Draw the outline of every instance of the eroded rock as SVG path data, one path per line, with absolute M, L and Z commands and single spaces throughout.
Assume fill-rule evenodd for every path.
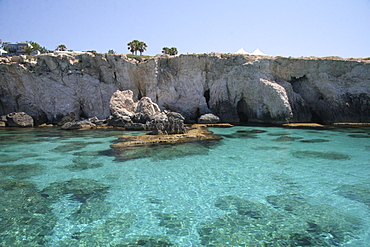
M 35 119 L 39 116 L 46 116 L 49 122 L 53 122 L 59 116 L 63 116 L 71 112 L 76 114 L 77 119 L 96 116 L 101 119 L 107 118 L 123 103 L 127 110 L 126 115 L 134 114 L 137 107 L 133 99 L 141 100 L 139 108 L 149 112 L 144 114 L 154 114 L 158 110 L 148 99 L 152 99 L 161 108 L 181 113 L 189 122 L 195 121 L 202 115 L 212 112 L 224 122 L 258 122 L 277 123 L 300 122 L 316 122 L 324 124 L 338 122 L 370 122 L 370 60 L 362 59 L 321 58 L 308 57 L 295 58 L 260 56 L 251 56 L 238 54 L 216 54 L 184 55 L 173 57 L 155 57 L 144 62 L 134 62 L 121 55 L 85 54 L 70 53 L 66 54 L 51 54 L 37 56 L 36 61 L 21 60 L 9 63 L 0 62 L 0 114 L 5 115 L 11 112 L 25 112 Z M 117 93 L 110 103 L 112 94 L 123 88 L 132 92 Z
M 201 124 L 211 124 L 218 123 L 220 122 L 220 118 L 215 115 L 211 113 L 210 113 L 202 115 L 198 120 L 198 123 Z
M 33 127 L 34 125 L 34 123 L 33 118 L 24 112 L 14 112 L 6 115 L 6 126 L 13 127 Z

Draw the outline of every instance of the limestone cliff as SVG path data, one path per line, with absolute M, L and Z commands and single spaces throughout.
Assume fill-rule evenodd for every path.
M 16 112 L 26 112 L 35 119 L 36 124 L 46 121 L 56 121 L 67 114 L 74 113 L 77 118 L 88 118 L 92 117 L 105 118 L 110 115 L 109 100 L 116 90 L 133 90 L 135 100 L 147 95 L 163 109 L 178 111 L 188 120 L 196 120 L 201 114 L 214 113 L 220 117 L 221 121 L 234 122 L 267 122 L 271 123 L 308 122 L 312 121 L 321 123 L 344 122 L 370 122 L 370 61 L 365 59 L 294 58 L 224 54 L 181 55 L 176 57 L 159 56 L 140 63 L 123 55 L 78 54 L 38 55 L 33 61 L 21 57 L 19 62 L 6 62 L 4 58 L 0 65 L 0 115 Z

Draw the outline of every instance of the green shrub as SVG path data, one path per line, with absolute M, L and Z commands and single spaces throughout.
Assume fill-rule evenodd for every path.
M 135 59 L 140 62 L 148 60 L 151 56 L 137 55 L 129 54 L 125 55 L 129 58 Z

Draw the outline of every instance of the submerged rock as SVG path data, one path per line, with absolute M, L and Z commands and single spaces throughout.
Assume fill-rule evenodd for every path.
M 32 176 L 41 175 L 45 167 L 39 164 L 20 164 L 16 165 L 12 164 L 13 165 L 0 165 L 0 174 L 3 176 L 8 176 L 15 179 L 26 179 L 32 177 Z
M 129 232 L 129 229 L 133 224 L 136 220 L 136 216 L 132 213 L 118 213 L 106 219 L 103 223 L 79 232 L 74 232 L 70 237 L 66 237 L 63 241 L 63 246 L 129 246 L 120 244 L 127 241 L 122 241 Z
M 186 215 L 175 213 L 157 213 L 156 216 L 160 219 L 159 226 L 164 227 L 166 227 L 166 233 L 169 234 L 181 236 L 185 236 L 190 234 L 190 220 L 188 216 Z
M 239 130 L 234 133 L 230 134 L 226 134 L 222 135 L 223 137 L 230 138 L 242 138 L 249 139 L 247 138 L 253 139 L 257 139 L 258 137 L 257 133 L 258 134 L 267 132 L 264 130 L 254 129 L 252 130 Z
M 143 135 L 124 136 L 119 138 L 116 143 L 111 145 L 112 150 L 111 150 L 110 155 L 114 155 L 116 159 L 122 161 L 146 157 L 154 160 L 169 159 L 176 158 L 187 155 L 202 155 L 207 154 L 210 147 L 214 145 L 218 144 L 218 140 L 223 139 L 219 136 L 213 134 L 213 132 L 207 130 L 205 125 L 193 125 L 186 133 L 182 134 L 160 135 L 147 134 Z
M 349 199 L 352 200 L 359 201 L 357 202 L 363 203 L 369 207 L 370 207 L 370 183 L 365 183 L 361 184 L 357 184 L 351 185 L 351 184 L 339 186 L 335 191 L 336 191 L 336 193 Z
M 154 135 L 148 134 L 142 135 L 124 136 L 119 138 L 117 143 L 111 145 L 112 148 L 132 147 L 156 144 L 175 144 L 195 141 L 208 140 L 218 140 L 222 137 L 212 134 L 214 133 L 208 130 L 207 130 L 205 125 L 193 125 L 186 133 L 182 134 L 160 135 Z
M 351 158 L 349 155 L 341 153 L 335 152 L 326 152 L 314 151 L 306 150 L 304 151 L 295 151 L 293 152 L 293 156 L 297 158 L 301 158 L 305 159 L 307 158 L 320 159 L 339 160 L 346 160 Z
M 252 201 L 234 196 L 224 196 L 217 198 L 215 206 L 227 213 L 215 219 L 201 223 L 198 228 L 201 244 L 207 246 L 329 246 L 338 246 L 346 242 L 352 238 L 354 233 L 359 229 L 360 219 L 348 215 L 328 205 L 314 205 L 309 203 L 301 197 L 293 195 L 276 195 L 265 198 L 271 205 Z
M 130 247 L 133 246 L 153 246 L 164 247 L 179 246 L 171 241 L 168 237 L 164 236 L 160 236 L 140 235 L 135 235 L 129 237 L 122 240 L 118 246 Z
M 63 125 L 61 128 L 63 130 L 70 130 L 83 129 L 87 129 L 94 128 L 96 125 L 87 120 L 83 120 L 85 121 L 68 122 L 64 124 Z
M 109 203 L 105 201 L 105 197 L 110 186 L 98 182 L 98 181 L 87 179 L 72 179 L 68 181 L 56 182 L 52 183 L 41 191 L 42 196 L 53 202 L 56 202 L 63 198 L 77 202 L 78 206 L 71 212 L 69 219 L 74 221 L 80 224 L 86 224 L 98 220 L 102 218 L 109 213 L 111 207 Z
M 51 234 L 53 229 L 57 222 L 57 218 L 54 214 L 51 208 L 51 202 L 42 196 L 36 187 L 36 185 L 28 181 L 24 181 L 11 179 L 12 180 L 0 180 L 0 209 L 1 213 L 0 224 L 0 246 L 43 246 L 47 245 L 47 236 Z

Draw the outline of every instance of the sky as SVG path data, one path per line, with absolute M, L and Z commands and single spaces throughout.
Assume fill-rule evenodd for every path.
M 163 47 L 176 47 L 181 54 L 217 52 L 226 53 L 233 53 L 242 47 L 248 52 L 252 52 L 257 48 L 267 54 L 274 56 L 313 56 L 322 57 L 326 56 L 355 57 L 370 57 L 370 0 L 173 0 L 17 0 L 0 0 L 0 39 L 5 42 L 33 41 L 53 51 L 59 44 L 65 44 L 68 49 L 79 51 L 95 50 L 103 54 L 112 48 L 118 54 L 129 54 L 127 43 L 135 39 L 145 42 L 148 46 L 143 55 L 153 55 L 160 54 Z

